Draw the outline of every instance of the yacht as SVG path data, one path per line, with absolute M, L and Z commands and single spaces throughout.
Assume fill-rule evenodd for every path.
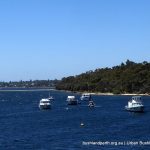
M 50 109 L 51 108 L 51 104 L 49 99 L 48 98 L 44 98 L 40 100 L 39 104 L 39 108 L 42 109 Z
M 128 105 L 126 106 L 125 107 L 126 110 L 134 112 L 143 112 L 144 110 L 144 106 L 141 101 L 141 96 L 133 96 L 131 100 L 129 102 L 128 100 Z
M 82 100 L 89 100 L 91 95 L 89 93 L 86 93 L 82 94 L 83 95 L 79 98 Z
M 77 105 L 78 104 L 78 100 L 74 97 L 76 96 L 68 96 L 67 99 L 68 105 Z

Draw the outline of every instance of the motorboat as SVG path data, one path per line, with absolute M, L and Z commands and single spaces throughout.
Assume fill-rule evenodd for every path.
M 78 100 L 74 97 L 76 96 L 68 96 L 67 99 L 68 105 L 77 105 L 78 104 Z
M 39 104 L 39 108 L 42 109 L 50 109 L 51 107 L 51 103 L 49 99 L 48 98 L 44 98 L 40 100 Z
M 129 103 L 127 104 L 129 105 L 125 106 L 125 108 L 127 111 L 138 112 L 143 112 L 144 110 L 144 105 L 143 105 L 141 100 L 141 96 L 133 96 L 131 100 L 127 102 Z
M 82 100 L 90 100 L 91 94 L 87 93 L 86 93 L 82 94 L 83 95 L 79 98 Z
M 88 106 L 91 107 L 95 107 L 95 103 L 91 100 L 90 99 Z

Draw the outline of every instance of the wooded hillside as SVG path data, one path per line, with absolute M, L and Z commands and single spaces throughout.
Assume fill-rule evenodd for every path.
M 126 63 L 121 63 L 121 65 L 115 66 L 111 68 L 105 68 L 97 69 L 94 71 L 89 71 L 76 76 L 71 76 L 64 78 L 56 85 L 56 89 L 60 90 L 79 91 L 100 92 L 104 93 L 106 92 L 110 92 L 115 94 L 126 93 L 139 93 L 137 94 L 144 93 L 149 93 L 150 95 L 150 63 L 149 63 L 145 61 L 141 63 L 136 63 L 132 61 L 128 60 L 127 59 Z

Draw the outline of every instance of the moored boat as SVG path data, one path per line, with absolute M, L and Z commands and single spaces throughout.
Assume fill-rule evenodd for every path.
M 54 97 L 50 95 L 50 92 L 49 95 L 48 99 L 50 100 L 54 100 Z
M 131 100 L 127 102 L 129 103 L 127 104 L 129 105 L 125 106 L 125 108 L 127 111 L 138 112 L 143 112 L 144 110 L 144 105 L 143 105 L 141 100 L 141 96 L 133 96 Z
M 76 96 L 68 96 L 67 99 L 68 105 L 77 105 L 78 104 L 78 100 L 74 97 Z
M 95 104 L 93 100 L 91 94 L 89 98 L 89 102 L 88 106 L 91 107 L 95 107 Z
M 53 96 L 49 96 L 48 99 L 50 100 L 54 100 L 54 97 Z
M 51 109 L 51 104 L 49 99 L 48 98 L 44 98 L 40 100 L 39 104 L 39 108 L 42 109 Z
M 90 96 L 92 96 L 88 93 L 85 93 L 81 95 L 80 99 L 83 100 L 90 100 Z
M 91 107 L 95 107 L 95 103 L 91 100 L 90 99 L 88 106 Z

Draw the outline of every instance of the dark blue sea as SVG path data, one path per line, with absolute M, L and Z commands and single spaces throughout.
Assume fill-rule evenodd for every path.
M 82 104 L 75 106 L 66 106 L 66 99 L 68 95 L 75 95 L 79 100 L 80 94 L 52 90 L 50 93 L 55 99 L 52 103 L 52 110 L 40 110 L 38 106 L 40 99 L 43 98 L 48 97 L 49 91 L 1 91 L 0 94 L 0 150 L 83 150 L 98 150 L 96 149 L 105 150 L 150 150 L 150 97 L 143 96 L 143 102 L 146 107 L 144 113 L 131 113 L 124 110 L 124 107 L 127 103 L 131 96 L 92 96 L 95 102 L 97 107 L 93 108 L 88 108 L 86 102 L 80 103 Z M 83 126 L 80 124 L 83 123 Z

